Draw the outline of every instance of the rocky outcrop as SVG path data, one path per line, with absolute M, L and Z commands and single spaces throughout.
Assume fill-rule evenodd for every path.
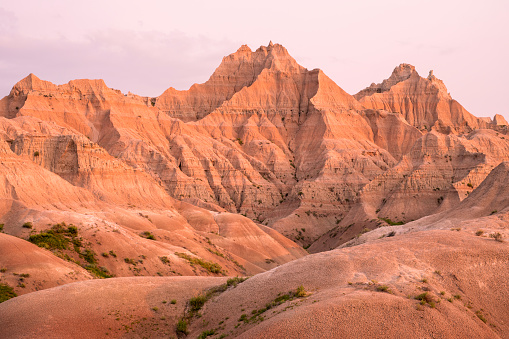
M 365 108 L 381 109 L 402 114 L 406 121 L 417 128 L 423 130 L 435 130 L 445 133 L 460 133 L 469 132 L 475 129 L 488 127 L 486 122 L 475 117 L 464 109 L 461 105 L 450 96 L 444 83 L 430 71 L 427 78 L 420 77 L 414 66 L 407 64 L 402 64 L 395 68 L 390 77 L 379 84 L 374 84 L 354 95 Z
M 56 174 L 74 186 L 86 189 L 99 202 L 148 210 L 174 208 L 175 199 L 215 211 L 242 214 L 258 224 L 265 224 L 305 246 L 318 242 L 310 250 L 323 250 L 323 239 L 339 233 L 342 243 L 365 229 L 380 226 L 380 218 L 408 221 L 458 204 L 475 186 L 505 157 L 504 128 L 496 127 L 498 134 L 483 132 L 453 136 L 477 128 L 495 126 L 472 116 L 450 97 L 444 84 L 431 73 L 422 79 L 411 65 L 403 64 L 396 68 L 389 78 L 352 96 L 344 91 L 320 70 L 308 70 L 298 64 L 280 44 L 270 44 L 253 51 L 245 45 L 225 58 L 207 82 L 193 86 L 187 91 L 168 90 L 158 98 L 145 98 L 108 88 L 102 80 L 77 80 L 57 86 L 31 75 L 16 84 L 8 97 L 1 100 L 2 130 L 12 152 Z M 478 138 L 479 142 L 468 151 L 469 138 Z M 129 225 L 146 224 L 137 219 Z M 426 203 L 407 203 L 418 200 Z

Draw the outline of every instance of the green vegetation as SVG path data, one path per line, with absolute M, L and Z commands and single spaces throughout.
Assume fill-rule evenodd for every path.
M 0 224 L 0 232 L 3 232 L 4 224 Z
M 484 231 L 482 230 L 477 230 L 475 234 L 477 236 L 482 236 L 484 233 Z
M 379 218 L 379 219 L 384 221 L 388 224 L 392 226 L 397 225 L 403 225 L 406 223 L 402 221 L 397 222 L 393 222 L 390 218 Z
M 469 188 L 473 188 L 473 185 L 471 183 L 467 183 L 467 185 Z
M 147 231 L 140 233 L 140 236 L 145 238 L 148 239 L 152 240 L 156 240 L 155 236 L 148 231 Z
M 135 263 L 134 259 L 126 258 L 124 258 L 124 262 L 128 264 L 135 265 L 136 265 L 136 261 Z
M 177 334 L 183 334 L 187 335 L 188 331 L 187 330 L 187 321 L 183 318 L 178 321 L 176 329 Z
M 501 233 L 497 232 L 496 233 L 492 233 L 491 232 L 490 237 L 499 242 L 503 242 L 503 237 Z
M 32 229 L 33 228 L 33 224 L 30 222 L 26 222 L 21 226 L 24 228 Z
M 478 318 L 485 323 L 487 322 L 487 320 L 484 316 L 482 312 L 484 311 L 482 309 L 475 312 L 475 313 Z
M 206 295 L 199 295 L 199 296 L 191 298 L 189 302 L 189 303 L 191 307 L 191 311 L 194 312 L 199 311 L 203 306 L 208 299 Z
M 169 266 L 170 262 L 170 261 L 167 256 L 163 256 L 159 257 L 159 258 L 163 264 L 168 264 Z
M 54 254 L 66 260 L 79 264 L 88 271 L 98 278 L 109 278 L 111 276 L 106 268 L 97 266 L 97 255 L 92 249 L 86 248 L 82 250 L 83 246 L 82 239 L 78 237 L 78 228 L 72 224 L 68 226 L 62 222 L 62 223 L 53 225 L 49 230 L 41 232 L 37 234 L 33 234 L 29 236 L 28 240 L 40 247 L 53 251 Z M 62 252 L 66 250 L 73 251 L 78 254 L 79 257 L 85 261 L 83 264 L 78 261 L 71 258 L 67 253 Z
M 235 277 L 233 278 L 229 278 L 227 281 L 226 286 L 228 287 L 233 286 L 235 287 L 239 284 L 243 282 L 249 278 Z
M 415 297 L 415 299 L 422 301 L 419 303 L 422 305 L 428 304 L 429 307 L 434 308 L 435 308 L 435 302 L 433 298 L 428 292 L 425 292 Z
M 392 292 L 388 286 L 386 285 L 380 285 L 379 286 L 378 285 L 376 289 L 379 293 L 380 292 L 392 293 Z
M 198 339 L 204 339 L 209 336 L 211 336 L 215 334 L 215 330 L 213 329 L 209 330 L 206 330 L 201 333 L 198 337 Z
M 15 297 L 18 295 L 14 292 L 13 288 L 6 284 L 4 284 L 0 283 L 0 303 Z
M 238 145 L 243 145 L 243 141 L 239 138 L 236 139 L 236 141 L 240 144 Z
M 33 153 L 34 157 L 38 157 L 40 155 L 39 151 L 36 151 Z
M 212 273 L 220 273 L 222 268 L 219 264 L 203 260 L 203 259 L 195 257 L 192 257 L 184 253 L 175 252 L 175 256 L 176 255 L 181 258 L 186 260 L 192 264 L 196 264 L 202 267 L 208 271 Z
M 238 321 L 242 321 L 245 323 L 260 321 L 264 321 L 262 314 L 269 310 L 278 306 L 288 301 L 295 300 L 293 299 L 306 297 L 308 295 L 303 286 L 301 284 L 295 291 L 291 291 L 285 294 L 280 295 L 271 302 L 266 304 L 265 307 L 258 310 L 253 310 L 251 313 L 251 317 L 248 318 L 248 316 L 244 314 L 240 317 Z
M 33 243 L 40 247 L 52 250 L 58 249 L 59 250 L 64 250 L 68 249 L 68 245 L 70 240 L 74 240 L 77 235 L 77 231 L 73 225 L 71 230 L 67 227 L 65 223 L 52 225 L 52 228 L 44 232 L 40 232 L 39 234 L 31 234 L 28 240 Z M 78 242 L 76 242 L 79 248 Z
M 177 300 L 176 299 L 172 299 L 170 303 L 172 304 L 176 304 L 177 302 Z

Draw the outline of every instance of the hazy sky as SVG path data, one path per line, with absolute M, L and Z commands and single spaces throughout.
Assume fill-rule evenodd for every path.
M 301 65 L 309 69 L 320 68 L 347 92 L 353 94 L 374 82 L 380 82 L 391 74 L 394 67 L 403 62 L 413 64 L 422 77 L 432 68 L 436 76 L 444 81 L 452 96 L 476 116 L 492 116 L 497 112 L 509 119 L 509 108 L 505 101 L 509 92 L 509 0 L 460 1 L 434 0 L 264 1 L 171 1 L 89 0 L 80 2 L 53 0 L 8 1 L 0 0 L 0 97 L 7 95 L 14 84 L 30 73 L 60 85 L 76 78 L 103 78 L 109 87 L 148 96 L 158 96 L 167 88 L 187 89 L 192 84 L 206 81 L 224 56 L 234 52 L 244 43 L 254 49 L 271 41 L 282 44 Z

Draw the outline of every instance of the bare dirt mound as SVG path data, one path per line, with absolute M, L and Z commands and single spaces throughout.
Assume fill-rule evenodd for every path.
M 123 337 L 134 338 L 149 337 L 153 338 L 168 337 L 176 337 L 176 324 L 183 315 L 189 299 L 200 294 L 204 290 L 223 283 L 226 278 L 184 277 L 138 277 L 134 278 L 118 278 L 74 283 L 18 297 L 0 304 L 0 316 L 2 323 L 0 330 L 0 338 L 118 338 Z
M 202 318 L 193 323 L 191 337 L 212 329 L 216 333 L 245 338 L 388 337 L 406 337 L 413 332 L 422 338 L 471 336 L 487 338 L 508 337 L 509 329 L 507 321 L 509 314 L 505 301 L 508 297 L 506 268 L 509 262 L 509 245 L 487 238 L 482 238 L 453 231 L 431 231 L 379 240 L 369 244 L 312 255 L 251 278 L 234 289 L 224 293 L 205 306 Z M 297 288 L 302 285 L 309 294 L 305 297 L 296 297 Z
M 385 337 L 405 337 L 414 332 L 423 338 L 472 336 L 482 338 L 508 337 L 509 329 L 507 322 L 509 311 L 506 306 L 509 254 L 509 243 L 453 231 L 428 231 L 381 239 L 364 245 L 311 255 L 257 275 L 221 293 L 198 307 L 200 316 L 195 313 L 190 314 L 191 307 L 186 302 L 192 297 L 205 294 L 204 289 L 223 283 L 224 279 L 179 277 L 171 278 L 125 278 L 75 283 L 18 297 L 0 304 L 0 315 L 4 324 L 0 330 L 4 337 L 14 336 L 62 337 L 70 333 L 84 337 L 111 336 L 146 337 L 176 336 L 176 322 L 187 313 L 189 337 L 207 334 L 212 335 L 248 338 Z

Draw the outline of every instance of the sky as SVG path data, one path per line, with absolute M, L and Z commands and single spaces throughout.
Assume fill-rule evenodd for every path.
M 158 96 L 168 88 L 187 89 L 194 83 L 204 83 L 220 63 L 223 57 L 236 51 L 241 45 L 246 44 L 253 50 L 272 41 L 284 45 L 299 64 L 309 69 L 320 68 L 343 89 L 351 94 L 389 77 L 393 69 L 401 63 L 409 63 L 415 66 L 420 75 L 426 77 L 431 69 L 446 85 L 453 98 L 476 116 L 504 115 L 509 121 L 509 106 L 505 103 L 509 90 L 509 0 L 503 0 L 425 0 L 273 1 L 259 0 L 255 2 L 232 1 L 112 0 L 90 0 L 78 2 L 65 0 L 0 0 L 0 98 L 8 94 L 13 85 L 30 73 L 59 85 L 78 78 L 103 79 L 109 87 L 145 96 Z

